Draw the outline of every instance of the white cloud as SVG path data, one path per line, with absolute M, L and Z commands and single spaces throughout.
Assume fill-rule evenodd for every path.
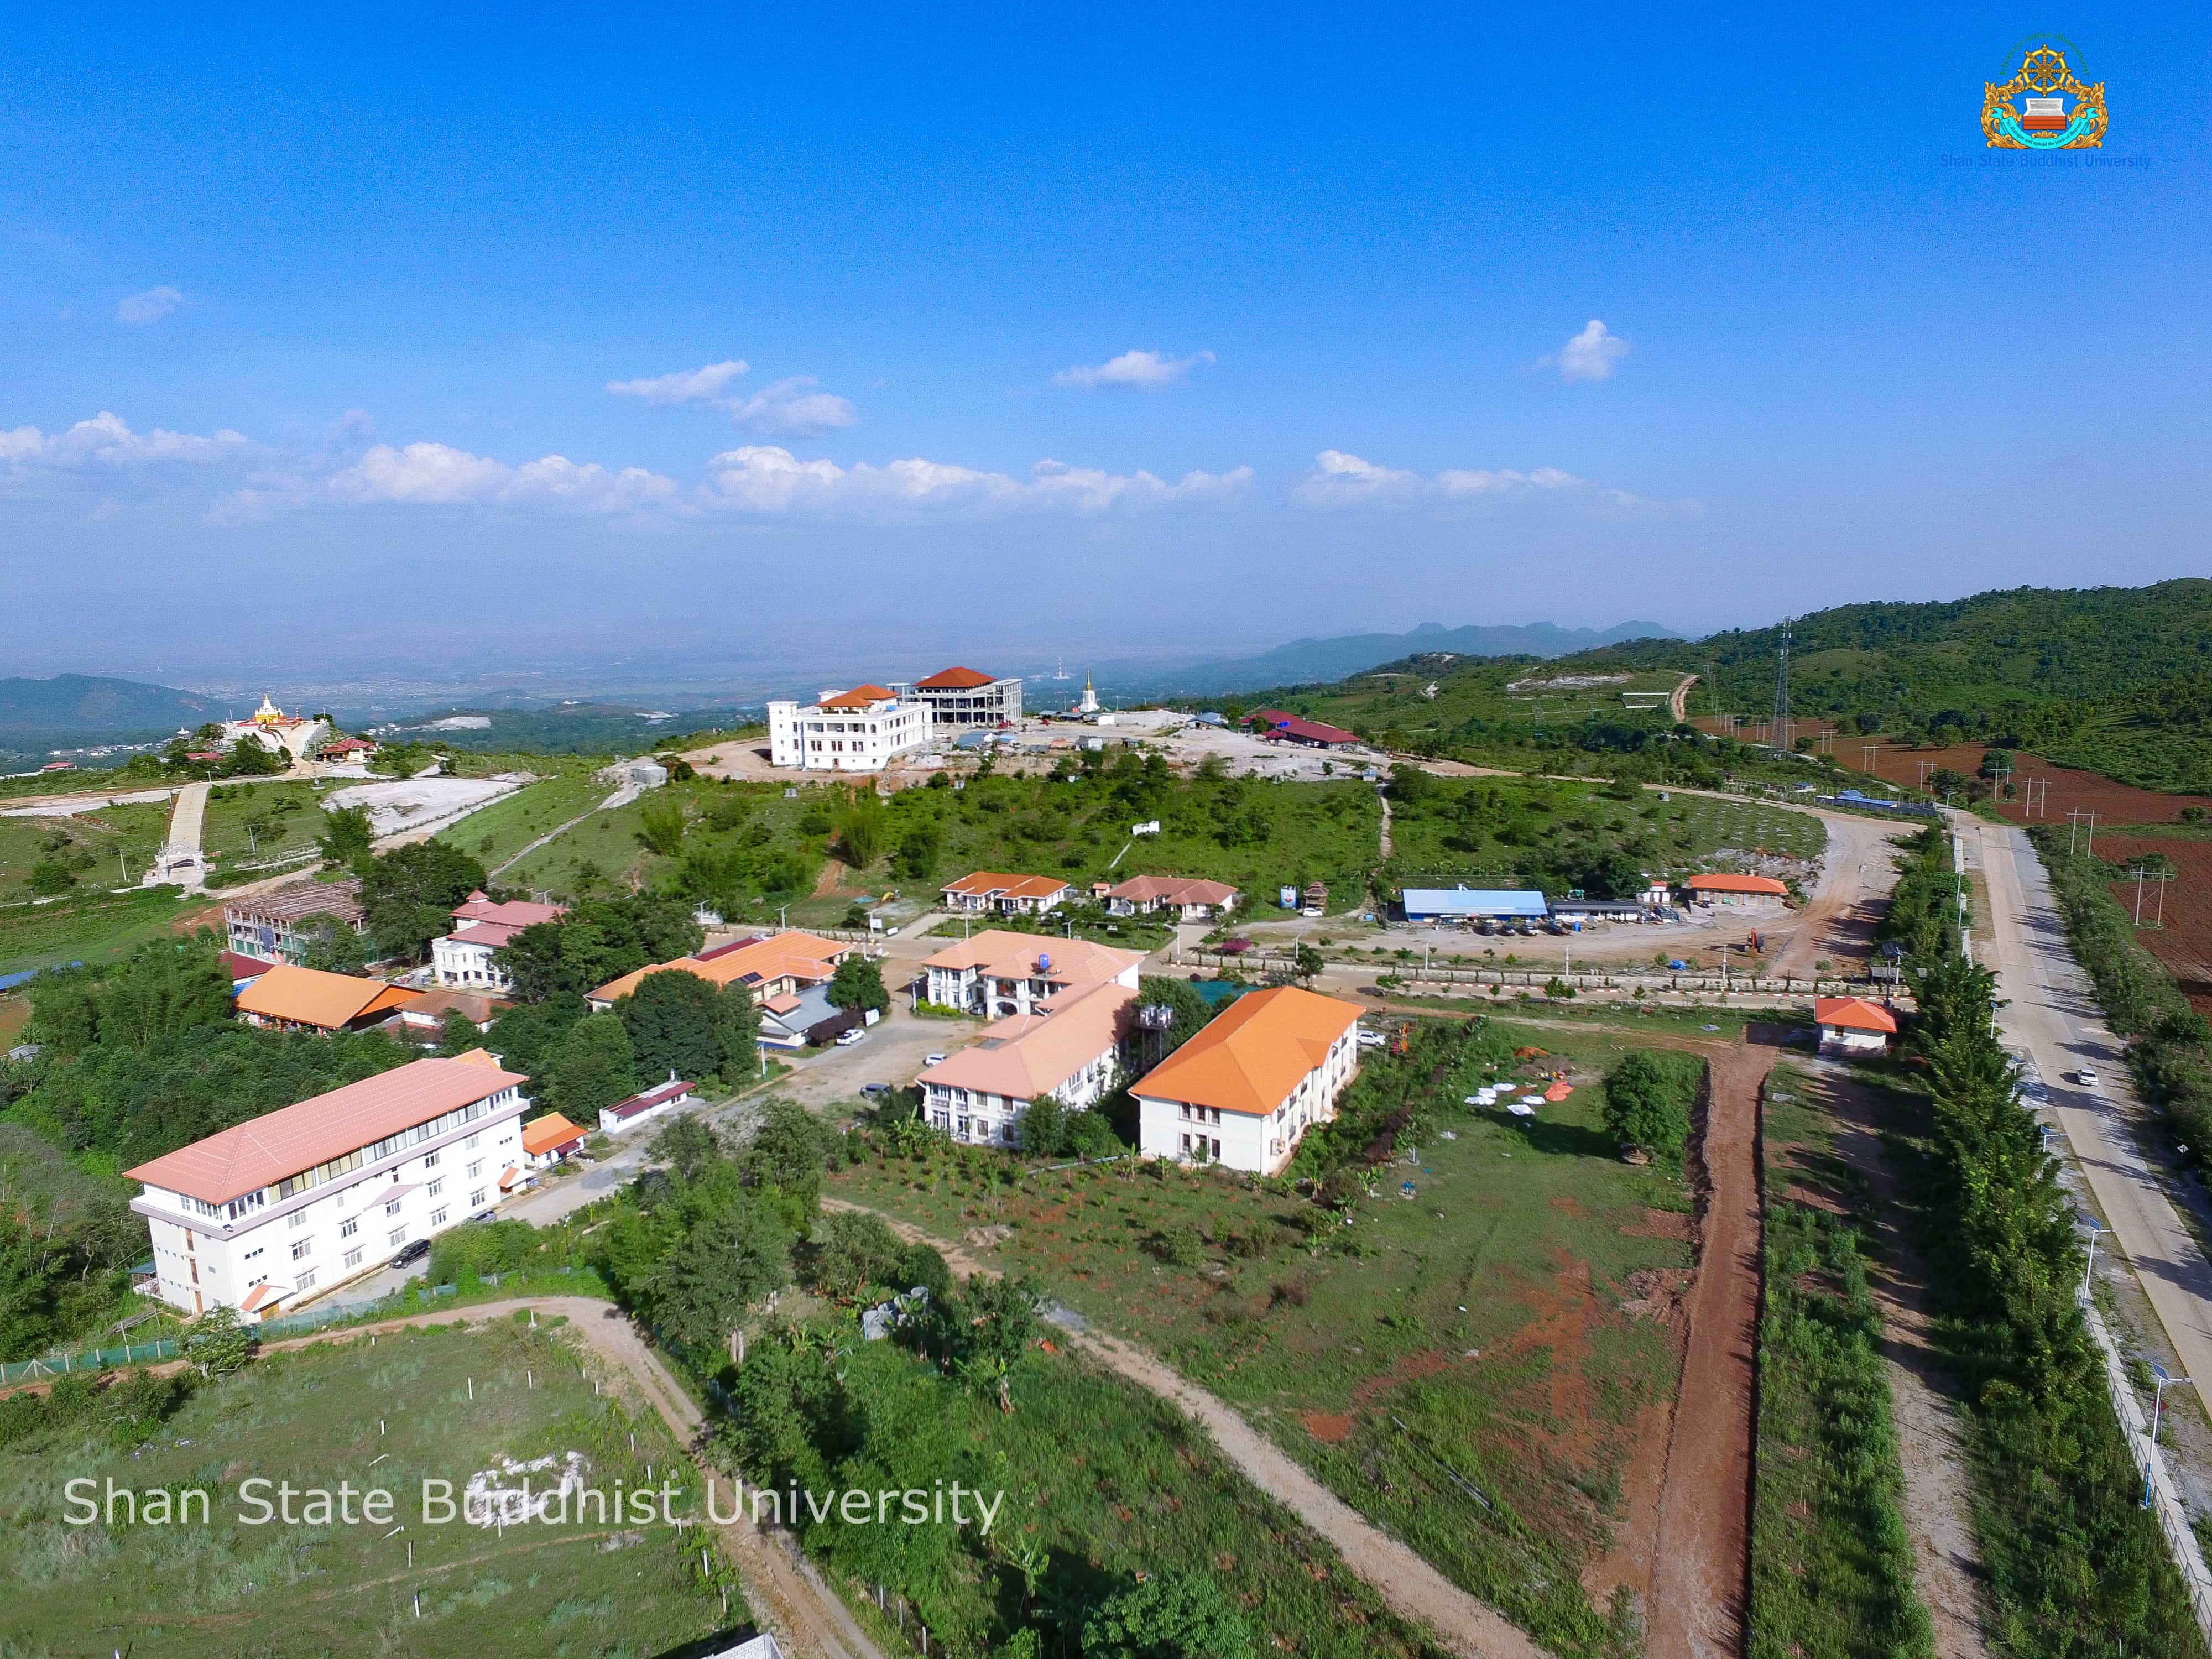
M 750 398 L 729 400 L 726 404 L 734 422 L 759 430 L 781 434 L 800 434 L 854 426 L 859 419 L 853 405 L 843 397 L 811 390 L 819 385 L 813 376 L 796 376 L 776 382 Z
M 162 285 L 126 297 L 118 301 L 114 313 L 118 320 L 131 325 L 148 325 L 167 316 L 184 304 L 185 297 L 175 287 Z
M 897 459 L 879 467 L 865 462 L 844 468 L 828 459 L 801 460 L 780 446 L 745 446 L 715 456 L 710 464 L 711 482 L 700 493 L 707 505 L 752 513 L 868 516 L 926 511 L 1001 514 L 1062 511 L 1089 514 L 1183 504 L 1218 504 L 1237 499 L 1248 489 L 1252 475 L 1249 466 L 1218 474 L 1194 471 L 1173 483 L 1144 471 L 1125 475 L 1070 466 L 1051 459 L 1036 462 L 1027 479 L 917 459 Z
M 1169 359 L 1158 350 L 1129 350 L 1098 366 L 1077 365 L 1055 373 L 1052 378 L 1054 385 L 1088 390 L 1101 387 L 1126 387 L 1151 391 L 1161 390 L 1181 380 L 1195 364 L 1215 362 L 1214 354 L 1208 349 L 1182 359 Z
M 320 481 L 319 494 L 350 504 L 461 505 L 556 505 L 593 513 L 616 513 L 680 505 L 681 489 L 673 480 L 637 467 L 614 471 L 595 464 L 577 464 L 556 454 L 515 466 L 438 442 L 416 442 L 399 448 L 385 443 L 374 446 L 356 463 Z
M 1537 368 L 1556 368 L 1563 382 L 1601 381 L 1611 378 L 1616 363 L 1631 350 L 1629 342 L 1608 331 L 1603 321 L 1593 319 L 1557 353 L 1538 360 Z
M 637 398 L 653 404 L 665 405 L 692 402 L 712 402 L 719 399 L 730 381 L 748 373 L 750 365 L 741 360 L 730 360 L 687 371 L 679 371 L 653 377 L 608 382 L 605 390 L 612 395 Z
M 1413 472 L 1382 467 L 1345 452 L 1332 449 L 1321 452 L 1316 456 L 1316 470 L 1302 480 L 1293 491 L 1294 497 L 1304 505 L 1324 507 L 1374 503 L 1387 504 L 1412 499 L 1422 489 L 1422 481 Z
M 1447 469 L 1427 479 L 1413 471 L 1382 466 L 1343 451 L 1328 450 L 1316 456 L 1316 466 L 1293 488 L 1291 498 L 1302 506 L 1324 509 L 1370 506 L 1388 507 L 1502 505 L 1552 500 L 1604 517 L 1690 516 L 1704 510 L 1695 500 L 1659 501 L 1605 486 L 1553 467 L 1525 471 L 1510 469 Z
M 139 434 L 112 412 L 105 411 L 49 436 L 33 425 L 0 432 L 0 463 L 18 469 L 80 470 L 94 466 L 123 466 L 159 462 L 209 465 L 243 456 L 257 448 L 244 434 L 227 428 L 205 436 L 155 428 Z

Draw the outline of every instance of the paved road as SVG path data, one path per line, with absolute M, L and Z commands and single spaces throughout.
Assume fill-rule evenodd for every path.
M 2121 1041 L 2107 1028 L 2086 975 L 2073 959 L 2046 877 L 2022 830 L 1960 818 L 1962 840 L 1979 830 L 1978 851 L 1996 935 L 1991 961 L 2006 1001 L 1998 1016 L 2005 1042 L 2033 1059 L 2099 1209 L 2130 1262 L 2185 1375 L 2212 1379 L 2212 1270 L 2145 1158 L 2130 1123 L 2144 1120 L 2146 1109 L 2134 1095 Z M 2095 1066 L 2102 1080 L 2097 1091 L 2081 1089 L 2070 1080 L 2084 1063 Z

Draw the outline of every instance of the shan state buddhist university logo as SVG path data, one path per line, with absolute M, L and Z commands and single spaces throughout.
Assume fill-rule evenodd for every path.
M 1986 82 L 1982 125 L 1989 148 L 2046 149 L 2101 148 L 2107 121 L 2103 83 L 2084 84 L 2069 65 L 2069 54 L 2079 62 L 2079 50 L 2060 36 L 2035 36 L 2022 42 L 2008 56 L 2006 81 Z

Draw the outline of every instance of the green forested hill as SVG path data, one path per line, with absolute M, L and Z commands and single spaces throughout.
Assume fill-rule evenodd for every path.
M 2212 791 L 2212 579 L 2180 579 L 2142 588 L 2015 589 L 1929 604 L 1865 603 L 1814 612 L 1793 622 L 1791 708 L 1799 718 L 1823 718 L 1890 737 L 2004 743 L 2151 788 Z M 1411 742 L 1472 752 L 1530 746 L 1619 750 L 1667 728 L 1666 712 L 1635 710 L 1636 691 L 1699 674 L 1687 712 L 1762 718 L 1771 708 L 1780 627 L 1720 633 L 1699 641 L 1642 640 L 1547 661 L 1407 659 L 1328 687 L 1304 687 L 1246 698 L 1248 708 L 1274 701 L 1379 735 L 1395 729 Z

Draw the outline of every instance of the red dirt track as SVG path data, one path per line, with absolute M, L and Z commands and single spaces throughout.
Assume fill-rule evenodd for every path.
M 1771 1047 L 1735 1045 L 1705 1049 L 1711 1068 L 1711 1097 L 1699 1152 L 1703 1196 L 1697 1275 L 1687 1301 L 1689 1333 L 1660 1510 L 1647 1651 L 1650 1659 L 1730 1659 L 1744 1651 L 1756 1372 L 1756 1344 L 1762 1239 L 1756 1160 L 1759 1091 L 1778 1054 Z

